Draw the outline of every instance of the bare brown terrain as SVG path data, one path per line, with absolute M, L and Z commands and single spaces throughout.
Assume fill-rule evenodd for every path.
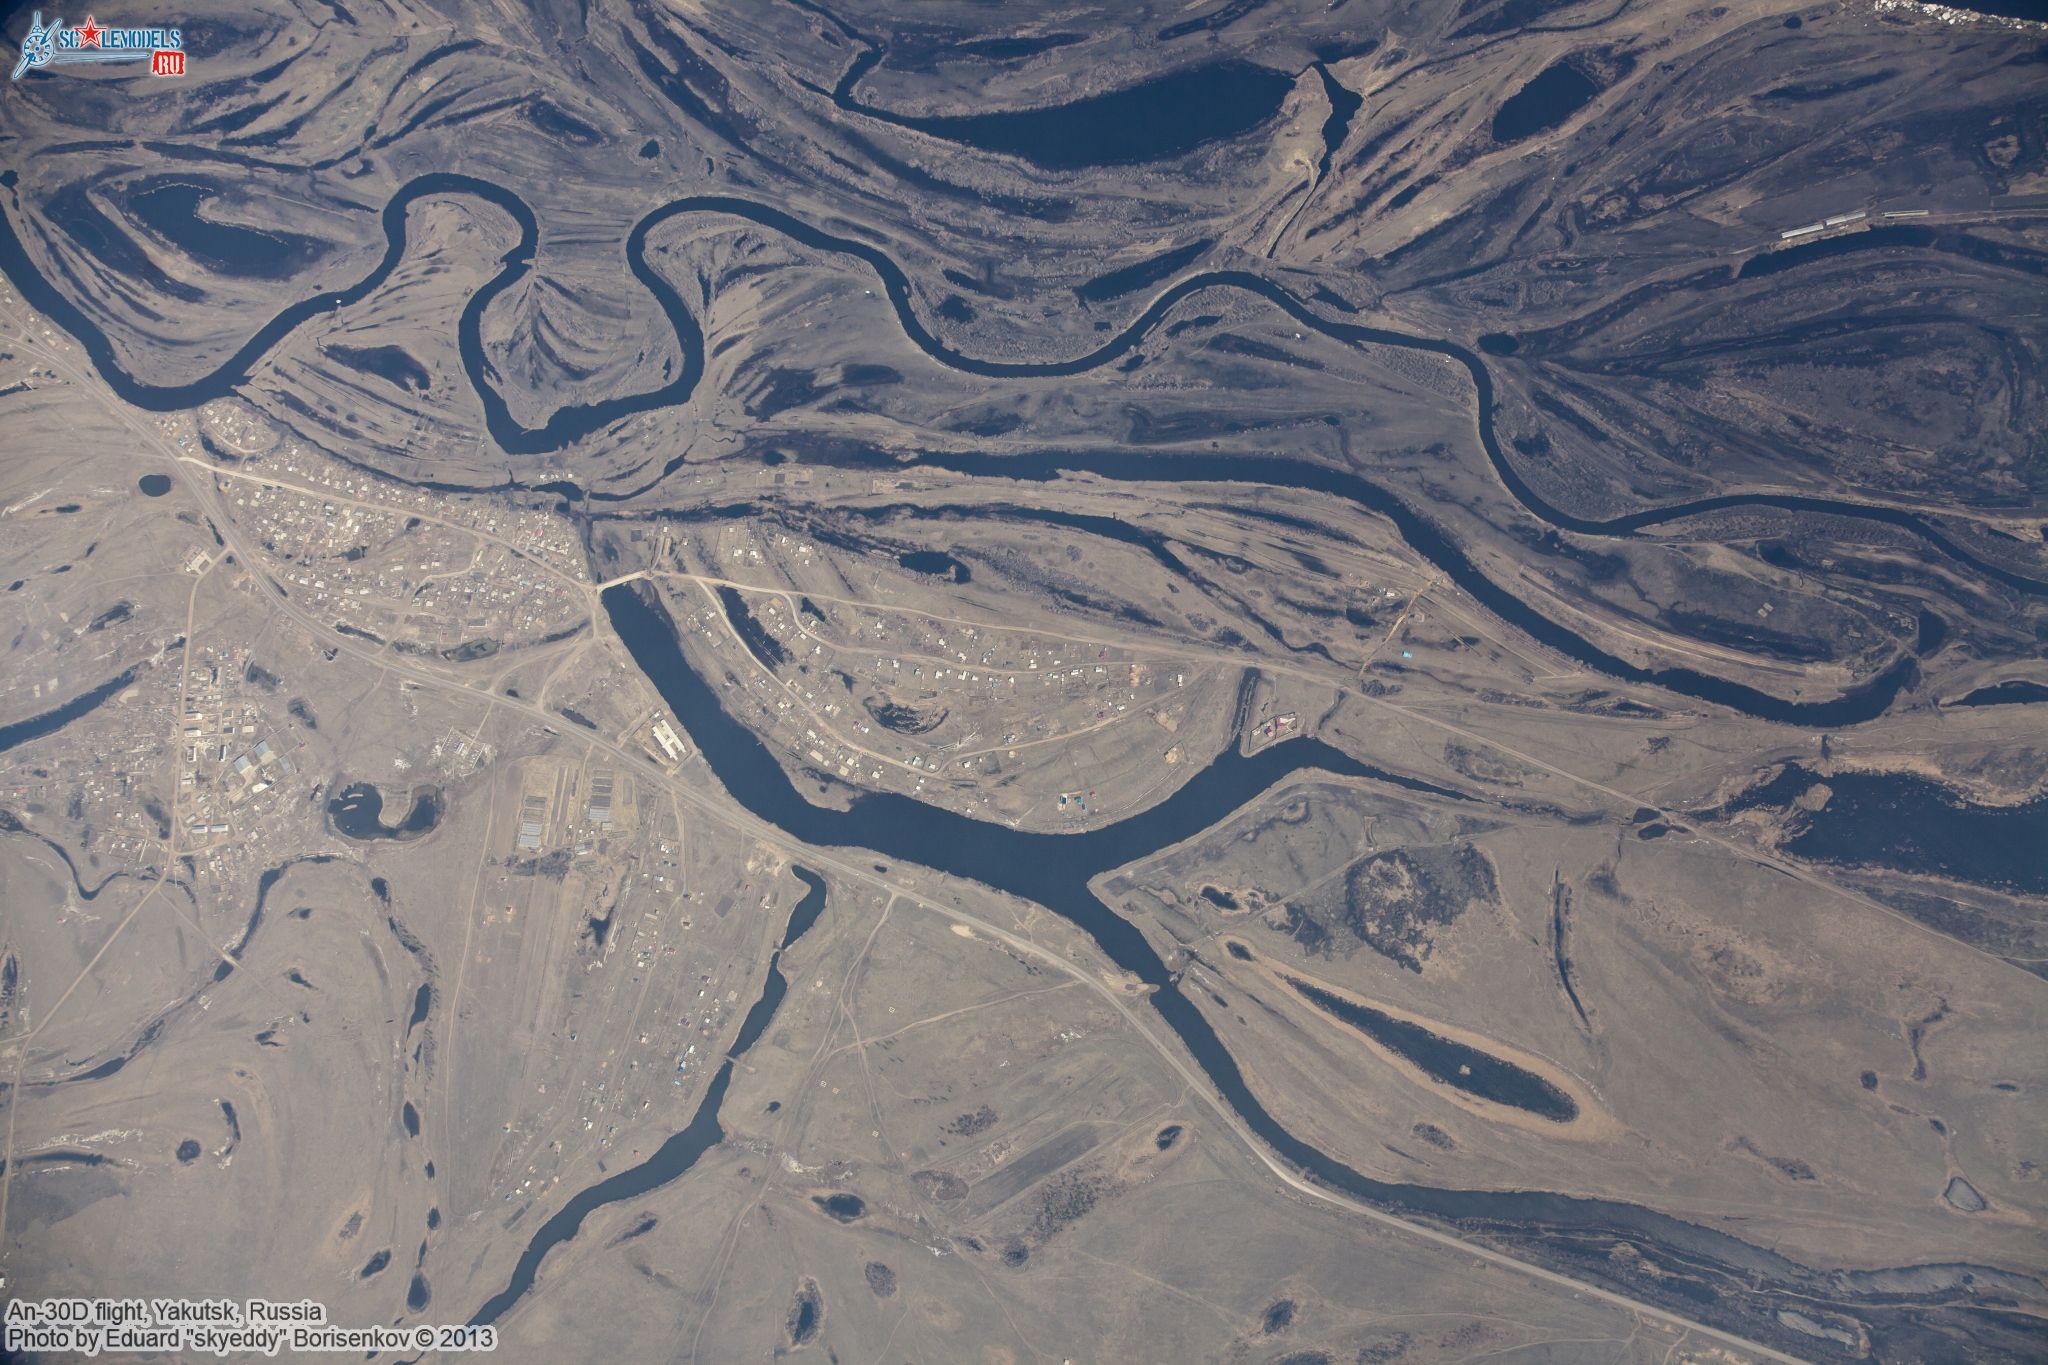
M 310 1298 L 336 1326 L 403 1330 L 364 1358 L 655 1361 L 2019 1361 L 2041 1355 L 2048 962 L 2048 545 L 2042 351 L 2048 155 L 2040 20 L 1892 0 L 1810 6 L 1533 0 L 1084 6 L 203 4 L 180 23 L 185 77 L 112 61 L 30 67 L 0 92 L 0 1281 L 8 1299 Z M 24 1337 L 9 1358 L 86 1358 Z

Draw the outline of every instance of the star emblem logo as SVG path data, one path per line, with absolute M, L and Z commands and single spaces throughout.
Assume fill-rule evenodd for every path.
M 78 29 L 80 48 L 99 48 L 101 44 L 101 35 L 103 31 L 97 26 L 94 18 L 89 14 L 87 20 Z

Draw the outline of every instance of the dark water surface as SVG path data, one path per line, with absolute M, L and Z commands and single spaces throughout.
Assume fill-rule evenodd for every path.
M 111 679 L 48 711 L 11 724 L 0 726 L 0 754 L 21 744 L 49 734 L 88 713 L 130 685 L 136 676 L 136 670 L 131 668 Z
M 1737 1270 L 1777 1279 L 1800 1276 L 1801 1268 L 1777 1254 L 1633 1204 L 1544 1193 L 1450 1190 L 1374 1180 L 1302 1140 L 1280 1124 L 1254 1095 L 1228 1049 L 1138 928 L 1103 906 L 1087 885 L 1094 876 L 1144 857 L 1210 827 L 1285 777 L 1306 770 L 1415 788 L 1428 785 L 1371 768 L 1312 737 L 1291 740 L 1247 757 L 1232 747 L 1163 801 L 1107 827 L 1071 835 L 1044 834 L 983 822 L 895 794 L 863 792 L 843 811 L 813 805 L 798 792 L 757 736 L 723 711 L 717 694 L 684 658 L 668 614 L 631 586 L 613 586 L 601 595 L 613 627 L 727 790 L 749 812 L 803 843 L 824 847 L 866 849 L 997 888 L 1044 906 L 1082 928 L 1112 961 L 1153 988 L 1150 999 L 1161 1018 L 1248 1126 L 1283 1158 L 1325 1185 L 1389 1206 L 1459 1221 L 1512 1222 L 1556 1228 L 1601 1229 L 1646 1238 Z
M 2048 22 L 2048 0 L 1942 0 L 1956 8 L 1975 13 L 1997 17 L 2022 19 L 2037 22 Z
M 2026 680 L 2009 680 L 1973 691 L 1950 705 L 1969 707 L 2034 703 L 2048 701 L 2048 685 Z
M 1798 856 L 1819 861 L 1889 868 L 1908 873 L 1949 877 L 2031 895 L 2048 894 L 2048 795 L 2010 806 L 1976 805 L 1942 783 L 1908 772 L 1837 772 L 1818 778 L 1794 766 L 1787 772 L 1825 783 L 1831 793 L 1824 807 L 1798 817 L 1797 833 L 1784 846 Z
M 924 454 L 917 464 L 992 477 L 1051 479 L 1063 472 L 1085 472 L 1131 483 L 1194 481 L 1285 487 L 1334 495 L 1388 518 L 1407 543 L 1493 613 L 1552 649 L 1609 676 L 1630 682 L 1651 684 L 1779 723 L 1830 727 L 1847 726 L 1879 716 L 1918 675 L 1913 657 L 1905 652 L 1876 677 L 1828 701 L 1790 701 L 1744 685 L 1685 668 L 1646 668 L 1609 653 L 1529 605 L 1519 593 L 1496 583 L 1473 564 L 1460 546 L 1432 521 L 1383 488 L 1351 472 L 1304 462 L 1202 454 L 1103 451 L 1036 455 Z
M 1087 889 L 1088 878 L 1202 830 L 1286 775 L 1305 768 L 1421 786 L 1368 768 L 1314 739 L 1297 739 L 1248 758 L 1229 750 L 1164 802 L 1108 828 L 1070 836 L 1039 835 L 981 823 L 890 794 L 863 793 L 845 812 L 810 806 L 753 734 L 724 714 L 713 691 L 684 661 L 666 616 L 627 588 L 603 594 L 614 625 L 728 789 L 749 810 L 805 843 L 876 850 L 1000 888 L 1043 904 L 1086 930 L 1109 957 L 1147 983 L 1160 1016 L 1261 1141 L 1316 1180 L 1385 1205 L 1469 1223 L 1628 1237 L 1674 1250 L 1693 1271 L 1726 1271 L 1728 1293 L 1743 1294 L 1755 1279 L 1804 1283 L 1812 1278 L 1792 1261 L 1724 1234 L 1628 1204 L 1543 1193 L 1445 1190 L 1373 1180 L 1296 1137 L 1260 1105 L 1225 1047 L 1138 930 L 1103 907 Z M 1892 522 L 1988 577 L 2029 595 L 2048 595 L 2048 585 L 1981 562 L 1914 515 L 1817 498 L 1736 496 L 1661 507 L 1606 521 L 1573 517 L 1538 497 L 1505 457 L 1494 434 L 1492 380 L 1479 356 L 1454 342 L 1326 320 L 1281 286 L 1243 271 L 1213 271 L 1186 278 L 1157 294 L 1129 325 L 1088 354 L 1062 361 L 1000 363 L 967 355 L 942 342 L 919 320 L 909 279 L 881 250 L 744 199 L 710 195 L 675 201 L 645 216 L 627 239 L 626 265 L 672 320 L 683 362 L 670 382 L 643 393 L 559 409 L 537 430 L 519 425 L 494 386 L 480 337 L 482 312 L 531 268 L 539 234 L 532 212 L 512 190 L 470 177 L 435 173 L 409 182 L 385 207 L 386 256 L 358 283 L 284 308 L 213 373 L 178 386 L 140 383 L 120 367 L 108 337 L 35 268 L 7 215 L 0 215 L 0 264 L 29 303 L 75 336 L 111 387 L 128 403 L 154 412 L 193 408 L 233 391 L 277 343 L 307 319 L 362 300 L 383 284 L 404 254 L 409 206 L 435 194 L 466 194 L 502 209 L 521 229 L 499 272 L 471 297 L 457 325 L 460 353 L 496 444 L 512 455 L 556 452 L 634 414 L 687 402 L 704 372 L 703 334 L 678 293 L 647 262 L 649 235 L 673 219 L 696 213 L 726 214 L 770 228 L 811 249 L 856 257 L 875 271 L 907 337 L 939 365 L 996 379 L 1079 375 L 1130 356 L 1187 296 L 1216 287 L 1258 295 L 1304 326 L 1345 344 L 1390 346 L 1448 356 L 1466 369 L 1477 388 L 1477 433 L 1503 485 L 1534 514 L 1568 531 L 1616 536 L 1680 517 L 1738 506 L 1772 506 Z M 1839 699 L 1796 703 L 1684 669 L 1648 670 L 1626 663 L 1525 607 L 1512 591 L 1492 584 L 1430 519 L 1352 472 L 1253 458 L 1108 454 L 1042 457 L 1048 470 L 1085 469 L 1129 480 L 1194 479 L 1290 486 L 1332 492 L 1388 517 L 1422 554 L 1490 609 L 1569 657 L 1623 680 L 1646 682 L 1786 723 L 1836 727 L 1879 715 L 1913 676 L 1910 656 Z M 722 1136 L 715 1114 L 731 1078 L 728 1061 L 689 1126 L 646 1162 L 583 1191 L 537 1232 L 508 1285 L 476 1318 L 491 1321 L 524 1294 L 548 1249 L 574 1235 L 589 1210 L 673 1180 Z M 1151 122 L 1090 154 L 1148 154 L 1264 118 L 1248 96 L 1262 81 L 1242 72 L 1245 85 L 1204 91 L 1194 85 L 1142 86 L 1193 123 L 1173 130 Z M 1057 110 L 979 117 L 1026 121 L 951 127 L 949 133 L 1054 158 L 1076 155 L 1065 123 Z M 760 1036 L 785 988 L 773 967 L 762 997 L 744 1021 L 734 1054 Z M 988 465 L 989 474 L 1032 478 L 1027 460 Z M 1214 112 L 1194 107 L 1198 95 L 1215 100 Z
M 719 585 L 717 595 L 729 623 L 758 662 L 771 672 L 779 668 L 787 659 L 785 648 L 756 618 L 739 592 L 730 586 Z
M 1274 116 L 1294 83 L 1287 73 L 1232 59 L 1163 75 L 1139 84 L 1053 106 L 965 115 L 911 117 L 854 101 L 851 89 L 880 57 L 872 50 L 856 60 L 834 94 L 835 103 L 844 111 L 983 150 L 1017 156 L 1045 169 L 1064 170 L 1143 163 L 1185 155 L 1205 145 L 1247 133 Z
M 576 1193 L 538 1229 L 521 1255 L 505 1288 L 490 1298 L 469 1320 L 472 1326 L 495 1322 L 531 1289 L 543 1260 L 554 1247 L 574 1238 L 589 1215 L 600 1207 L 642 1196 L 680 1177 L 726 1136 L 717 1118 L 731 1081 L 734 1064 L 762 1035 L 787 992 L 787 982 L 779 968 L 780 955 L 814 925 L 826 906 L 827 892 L 824 880 L 805 868 L 791 869 L 808 890 L 791 915 L 776 953 L 772 956 L 762 994 L 746 1014 L 732 1046 L 686 1127 L 667 1138 L 647 1160 L 615 1173 Z
M 1545 1079 L 1493 1055 L 1443 1037 L 1422 1026 L 1359 1003 L 1289 975 L 1288 981 L 1316 1006 L 1362 1032 L 1417 1065 L 1434 1080 L 1493 1102 L 1517 1108 L 1555 1122 L 1567 1122 L 1577 1117 L 1579 1109 L 1571 1097 Z
M 2048 893 L 2048 795 L 2009 805 L 1974 804 L 1958 789 L 1911 771 L 1817 772 L 1795 762 L 1703 816 L 1718 820 L 1746 810 L 1776 810 L 1786 819 L 1786 850 L 1816 861 L 1944 877 L 2030 894 Z M 1815 809 L 1799 809 L 1800 798 L 1824 784 L 1828 798 Z
M 1347 344 L 1391 346 L 1449 356 L 1468 371 L 1477 391 L 1477 434 L 1504 487 L 1533 514 L 1566 531 L 1623 537 L 1649 525 L 1741 506 L 1763 506 L 1876 520 L 1904 528 L 1987 577 L 2028 595 L 2048 596 L 2048 585 L 1975 558 L 1917 514 L 1799 495 L 1737 495 L 1697 500 L 1603 520 L 1575 517 L 1541 499 L 1508 461 L 1494 432 L 1492 377 L 1476 354 L 1451 341 L 1326 320 L 1278 284 L 1241 270 L 1192 275 L 1160 293 L 1126 328 L 1092 352 L 1061 362 L 998 362 L 967 355 L 938 340 L 917 317 L 910 281 L 886 254 L 865 243 L 831 234 L 773 208 L 729 196 L 700 196 L 671 202 L 644 217 L 627 239 L 627 265 L 669 316 L 683 360 L 672 381 L 652 391 L 558 409 L 539 430 L 520 426 L 493 385 L 480 336 L 480 316 L 493 300 L 530 270 L 539 232 L 531 211 L 515 193 L 464 175 L 432 174 L 407 183 L 383 212 L 388 249 L 380 264 L 354 287 L 312 297 L 279 313 L 215 372 L 185 385 L 141 384 L 119 368 L 106 335 L 35 270 L 6 215 L 0 215 L 0 264 L 29 301 L 78 338 L 110 385 L 131 404 L 155 411 L 196 407 L 232 391 L 271 347 L 308 317 L 364 298 L 384 281 L 403 254 L 409 205 L 436 194 L 469 194 L 504 210 L 521 227 L 521 240 L 504 256 L 502 270 L 473 295 L 458 324 L 458 341 L 466 370 L 482 401 L 491 437 L 509 454 L 537 454 L 558 450 L 634 414 L 686 402 L 704 373 L 702 331 L 676 291 L 646 261 L 648 235 L 674 218 L 697 213 L 727 214 L 770 228 L 811 249 L 856 257 L 876 272 L 908 338 L 939 364 L 984 377 L 1061 377 L 1100 368 L 1134 351 L 1180 301 L 1204 289 L 1229 288 L 1263 297 L 1299 323 Z M 1913 680 L 1910 654 L 1903 653 L 1885 673 L 1830 701 L 1793 702 L 1687 669 L 1646 669 L 1621 660 L 1525 606 L 1518 595 L 1486 578 L 1425 515 L 1359 475 L 1289 462 L 1218 456 L 1197 472 L 1184 460 L 1167 476 L 1157 462 L 1127 457 L 1061 464 L 1133 479 L 1205 478 L 1332 491 L 1389 518 L 1417 550 L 1495 612 L 1577 661 L 1623 681 L 1649 683 L 1782 723 L 1834 727 L 1874 718 Z M 1029 477 L 1007 458 L 988 472 Z M 580 499 L 582 491 L 567 485 L 548 485 Z
M 1007 61 L 1025 58 L 1085 41 L 1085 35 L 1071 31 L 1033 37 L 1000 37 L 966 41 L 953 45 L 950 51 L 959 55 L 989 61 Z
M 221 192 L 217 187 L 180 180 L 158 181 L 135 190 L 125 203 L 128 213 L 211 271 L 232 277 L 272 280 L 286 279 L 316 262 L 329 248 L 325 242 L 298 234 L 245 227 L 200 216 L 202 207 Z
M 374 785 L 359 782 L 345 788 L 328 803 L 327 812 L 338 831 L 346 837 L 360 841 L 381 840 L 410 841 L 436 828 L 442 813 L 442 800 L 438 791 L 430 787 L 418 790 L 405 820 L 394 826 L 386 826 L 381 819 L 383 797 Z
M 913 551 L 897 555 L 899 565 L 914 572 L 945 577 L 956 583 L 965 583 L 971 580 L 971 572 L 966 565 L 952 556 L 939 551 Z
M 2021 1280 L 1981 1266 L 1818 1274 L 1774 1251 L 1651 1209 L 1612 1200 L 1521 1190 L 1460 1190 L 1376 1180 L 1296 1136 L 1259 1102 L 1228 1049 L 1138 928 L 1105 907 L 1087 887 L 1092 877 L 1191 837 L 1294 771 L 1309 770 L 1427 790 L 1427 784 L 1370 768 L 1312 738 L 1289 740 L 1248 758 L 1230 748 L 1161 803 L 1107 827 L 1075 835 L 1047 835 L 981 822 L 892 793 L 862 792 L 845 811 L 814 806 L 798 792 L 757 736 L 722 710 L 717 691 L 687 663 L 665 609 L 633 587 L 614 586 L 601 595 L 617 634 L 701 751 L 722 786 L 749 812 L 807 845 L 868 850 L 917 863 L 1034 901 L 1082 928 L 1111 960 L 1146 984 L 1153 1008 L 1224 1099 L 1263 1143 L 1313 1181 L 1383 1206 L 1501 1235 L 1638 1295 L 1735 1312 L 1746 1330 L 1777 1336 L 1775 1309 L 1822 1295 L 1872 1314 L 1900 1301 L 1901 1276 L 1921 1276 L 1928 1294 L 1940 1294 L 1964 1270 L 1984 1283 Z M 1605 1250 L 1619 1240 L 1659 1269 L 1651 1280 L 1617 1270 Z M 1546 1098 L 1533 1089 L 1519 1094 L 1541 1106 Z M 1898 1310 L 1911 1330 L 1913 1307 Z
M 1130 265 L 1113 270 L 1075 287 L 1072 293 L 1084 303 L 1109 301 L 1159 284 L 1188 267 L 1214 245 L 1214 239 L 1205 238 L 1171 249 Z
M 1491 131 L 1495 142 L 1512 143 L 1560 125 L 1588 103 L 1599 91 L 1597 84 L 1568 62 L 1561 62 L 1542 71 L 1501 105 L 1492 123 Z
M 1332 110 L 1323 127 L 1324 151 L 1319 164 L 1318 180 L 1328 176 L 1333 158 L 1348 136 L 1351 122 L 1363 105 L 1363 98 L 1336 80 L 1326 65 L 1319 64 L 1316 68 Z

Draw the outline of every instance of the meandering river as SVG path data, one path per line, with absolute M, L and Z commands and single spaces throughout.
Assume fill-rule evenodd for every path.
M 1247 271 L 1199 271 L 1164 289 L 1122 330 L 1085 355 L 1057 361 L 1009 362 L 977 358 L 943 342 L 919 319 L 909 278 L 884 251 L 826 231 L 777 209 L 735 196 L 694 195 L 659 206 L 636 223 L 626 242 L 626 265 L 662 308 L 676 334 L 682 362 L 668 382 L 647 391 L 559 409 L 538 429 L 520 425 L 495 386 L 481 338 L 481 318 L 494 300 L 531 270 L 540 233 L 533 211 L 513 190 L 474 177 L 437 172 L 409 181 L 382 213 L 387 245 L 383 258 L 356 284 L 302 300 L 279 311 L 213 372 L 182 384 L 140 382 L 122 367 L 106 334 L 35 267 L 8 214 L 0 214 L 0 266 L 28 301 L 76 338 L 110 386 L 127 402 L 151 411 L 192 409 L 233 392 L 283 338 L 312 317 L 361 301 L 383 284 L 405 255 L 409 209 L 429 196 L 467 196 L 497 208 L 513 220 L 521 234 L 493 277 L 472 296 L 458 320 L 458 348 L 494 441 L 509 454 L 536 455 L 562 450 L 636 414 L 689 402 L 704 374 L 702 329 L 677 291 L 647 260 L 648 236 L 671 221 L 690 215 L 724 215 L 771 229 L 814 251 L 856 258 L 876 274 L 906 336 L 936 363 L 989 378 L 1058 378 L 1086 373 L 1117 361 L 1139 347 L 1181 301 L 1204 290 L 1233 290 L 1261 297 L 1299 324 L 1345 344 L 1416 350 L 1448 357 L 1465 369 L 1476 388 L 1476 436 L 1503 486 L 1531 513 L 1565 531 L 1622 538 L 1654 524 L 1740 507 L 1767 507 L 1880 521 L 1911 532 L 1989 579 L 2027 595 L 2048 595 L 2048 585 L 1975 557 L 1919 514 L 1845 501 L 1788 494 L 1731 495 L 1654 508 L 1603 521 L 1578 517 L 1548 503 L 1526 483 L 1502 449 L 1493 424 L 1494 392 L 1490 374 L 1477 353 L 1452 341 L 1327 319 L 1280 285 Z M 1909 651 L 1903 651 L 1885 671 L 1834 698 L 1797 702 L 1687 668 L 1645 668 L 1625 661 L 1527 606 L 1516 592 L 1489 579 L 1432 519 L 1386 489 L 1355 473 L 1302 462 L 1245 457 L 1121 454 L 1037 456 L 1041 463 L 1132 481 L 1209 480 L 1298 488 L 1337 494 L 1389 519 L 1413 548 L 1489 609 L 1552 649 L 1622 682 L 1649 684 L 1785 724 L 1839 728 L 1879 716 L 1916 676 Z M 997 476 L 1031 477 L 1032 457 L 959 457 L 953 461 Z M 539 486 L 581 498 L 584 490 L 558 482 Z
M 1037 901 L 1085 930 L 1109 959 L 1147 985 L 1157 1015 L 1261 1141 L 1313 1179 L 1379 1205 L 1566 1246 L 1628 1241 L 1658 1249 L 1685 1294 L 1748 1300 L 1752 1314 L 1783 1290 L 1817 1291 L 1823 1278 L 1784 1257 L 1726 1234 L 1627 1203 L 1542 1192 L 1445 1189 L 1377 1180 L 1293 1134 L 1258 1100 L 1227 1047 L 1142 933 L 1095 898 L 1089 880 L 1204 829 L 1284 778 L 1304 770 L 1428 790 L 1428 785 L 1374 770 L 1314 739 L 1300 739 L 1247 756 L 1229 749 L 1162 803 L 1101 830 L 1066 836 L 1028 833 L 958 815 L 895 794 L 863 793 L 844 811 L 813 806 L 798 793 L 757 737 L 724 711 L 716 692 L 685 660 L 665 611 L 638 590 L 617 586 L 603 594 L 613 625 L 733 797 L 750 812 L 806 845 L 869 849 Z M 140 382 L 120 365 L 108 336 L 36 268 L 7 214 L 0 214 L 0 265 L 27 301 L 76 338 L 118 397 L 148 411 L 191 409 L 233 392 L 281 340 L 307 320 L 367 298 L 404 257 L 409 207 L 432 195 L 466 195 L 507 213 L 521 233 L 495 276 L 471 297 L 458 322 L 459 350 L 494 440 L 510 455 L 556 452 L 636 414 L 690 401 L 704 373 L 704 335 L 679 294 L 647 261 L 649 234 L 686 214 L 726 215 L 773 230 L 810 249 L 855 258 L 875 272 L 906 336 L 938 364 L 988 378 L 1054 378 L 1090 372 L 1132 353 L 1183 299 L 1207 289 L 1233 290 L 1262 298 L 1299 324 L 1343 344 L 1396 347 L 1447 356 L 1465 369 L 1476 388 L 1476 434 L 1504 487 L 1533 514 L 1567 531 L 1612 537 L 1698 513 L 1755 505 L 1879 520 L 1910 531 L 1988 578 L 2030 595 L 2048 595 L 2047 585 L 1978 560 L 1913 513 L 1793 495 L 1738 495 L 1658 508 L 1604 521 L 1576 517 L 1542 500 L 1507 460 L 1494 433 L 1492 377 L 1478 355 L 1455 342 L 1326 319 L 1277 283 L 1244 271 L 1199 271 L 1164 289 L 1123 329 L 1087 354 L 1059 361 L 1003 362 L 973 357 L 943 342 L 920 321 L 906 274 L 877 247 L 826 232 L 779 210 L 733 196 L 697 195 L 662 205 L 635 224 L 626 244 L 626 263 L 673 325 L 683 361 L 669 381 L 647 392 L 558 409 L 539 429 L 520 425 L 495 387 L 480 336 L 483 312 L 532 267 L 539 234 L 533 212 L 514 191 L 473 177 L 434 173 L 407 183 L 384 208 L 385 255 L 359 282 L 285 307 L 212 373 L 178 385 Z M 1277 484 L 1340 495 L 1389 519 L 1413 547 L 1483 605 L 1553 649 L 1599 671 L 1791 724 L 1839 727 L 1879 715 L 1914 677 L 1911 655 L 1839 698 L 1793 702 L 1687 669 L 1646 669 L 1616 657 L 1523 604 L 1513 591 L 1492 582 L 1432 519 L 1359 474 L 1296 462 L 1233 457 L 1110 453 L 1042 456 L 1043 474 L 1080 468 L 1112 478 Z M 728 1060 L 690 1124 L 649 1160 L 577 1194 L 537 1232 L 509 1283 L 475 1319 L 493 1320 L 526 1293 L 548 1249 L 573 1236 L 590 1210 L 674 1179 L 722 1136 L 716 1113 L 731 1074 Z M 781 973 L 772 963 L 762 997 L 743 1024 L 734 1055 L 754 1041 L 781 997 Z M 957 457 L 960 467 L 1012 478 L 1034 476 L 1030 458 Z M 823 906 L 823 885 L 808 877 L 813 893 L 798 910 L 785 946 Z M 1838 1302 L 1857 1296 L 1848 1276 L 1830 1276 L 1824 1290 Z

